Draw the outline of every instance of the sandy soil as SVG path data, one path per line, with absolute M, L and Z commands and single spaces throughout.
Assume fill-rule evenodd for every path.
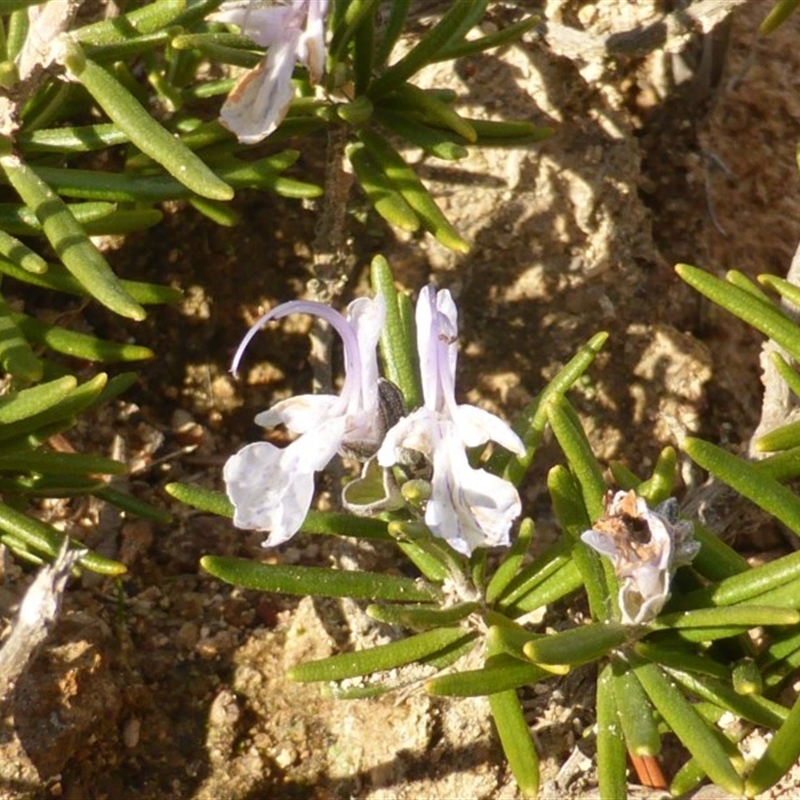
M 233 230 L 214 227 L 189 208 L 175 206 L 160 227 L 117 244 L 110 257 L 120 275 L 179 285 L 187 297 L 179 308 L 156 310 L 136 328 L 91 308 L 85 319 L 103 337 L 133 337 L 159 354 L 126 398 L 85 420 L 69 437 L 79 449 L 121 453 L 132 469 L 122 488 L 174 511 L 174 523 L 166 527 L 120 517 L 97 505 L 52 503 L 42 507 L 45 518 L 64 520 L 93 546 L 125 562 L 130 571 L 119 584 L 86 575 L 68 591 L 63 621 L 16 691 L 0 732 L 0 797 L 87 800 L 430 799 L 518 797 L 482 700 L 440 702 L 417 692 L 371 701 L 336 701 L 283 677 L 287 665 L 393 635 L 367 618 L 358 604 L 259 595 L 217 583 L 199 570 L 198 559 L 208 553 L 264 557 L 259 537 L 170 502 L 162 487 L 174 479 L 220 489 L 222 464 L 236 448 L 261 436 L 251 417 L 275 400 L 310 388 L 306 320 L 293 320 L 256 340 L 240 383 L 226 374 L 230 357 L 247 325 L 265 308 L 304 293 L 316 210 L 291 201 L 243 192 L 236 201 L 243 223 Z M 531 35 L 519 46 L 428 71 L 425 82 L 457 88 L 469 115 L 524 118 L 556 127 L 556 136 L 539 147 L 478 151 L 455 167 L 426 161 L 420 168 L 446 211 L 474 246 L 468 256 L 455 256 L 425 237 L 396 237 L 374 219 L 350 228 L 354 270 L 346 295 L 363 290 L 363 270 L 374 252 L 386 253 L 402 286 L 413 293 L 431 279 L 455 292 L 463 321 L 459 385 L 463 397 L 512 419 L 580 345 L 600 329 L 611 333 L 608 346 L 573 396 L 598 456 L 646 473 L 661 448 L 693 433 L 735 448 L 749 437 L 760 412 L 759 337 L 685 288 L 671 267 L 682 260 L 711 270 L 785 273 L 800 236 L 800 188 L 794 156 L 800 112 L 797 88 L 799 15 L 765 41 L 755 31 L 770 3 L 750 3 L 703 42 L 695 35 L 680 52 L 576 60 Z M 523 693 L 543 759 L 543 797 L 593 797 L 593 672 L 583 669 Z M 602 36 L 657 19 L 659 2 L 547 3 L 547 18 Z M 340 545 L 319 537 L 301 536 L 266 557 L 281 563 L 349 564 L 380 570 L 398 564 L 395 550 Z M 558 453 L 547 446 L 523 488 L 525 503 L 543 537 L 553 534 L 542 478 Z M 0 610 L 7 617 L 31 576 L 6 558 Z M 318 141 L 306 149 L 297 174 L 321 178 Z M 745 551 L 781 544 L 764 528 L 738 539 Z M 782 790 L 790 797 L 800 783 L 792 774 Z M 553 618 L 569 616 L 575 609 L 557 608 Z M 698 478 L 686 464 L 687 482 Z

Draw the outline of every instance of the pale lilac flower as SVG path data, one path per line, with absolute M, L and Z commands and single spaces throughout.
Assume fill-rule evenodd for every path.
M 606 498 L 606 514 L 596 521 L 592 529 L 583 533 L 580 538 L 596 551 L 612 560 L 616 576 L 620 582 L 618 598 L 622 621 L 627 624 L 642 624 L 653 620 L 660 612 L 669 598 L 671 578 L 677 568 L 690 563 L 701 546 L 692 538 L 693 527 L 690 522 L 677 519 L 677 502 L 672 498 L 651 511 L 644 499 L 632 491 L 617 493 Z
M 244 34 L 258 44 L 269 49 L 266 56 L 257 67 L 245 73 L 231 92 L 222 108 L 220 118 L 222 124 L 237 136 L 240 142 L 251 144 L 259 142 L 271 134 L 283 120 L 294 98 L 292 75 L 296 62 L 307 67 L 311 84 L 317 84 L 322 77 L 326 55 L 325 44 L 325 17 L 329 0 L 292 0 L 290 5 L 260 7 L 252 3 L 240 2 L 225 3 L 209 19 L 238 26 Z
M 379 464 L 385 467 L 408 463 L 407 450 L 415 451 L 426 459 L 432 469 L 431 496 L 425 508 L 425 523 L 435 535 L 446 540 L 454 549 L 463 554 L 470 554 L 475 548 L 508 544 L 511 524 L 521 511 L 519 495 L 513 484 L 482 469 L 475 469 L 469 463 L 466 450 L 492 440 L 518 455 L 524 454 L 524 445 L 507 424 L 491 413 L 471 405 L 457 405 L 455 398 L 455 379 L 457 355 L 457 309 L 448 290 L 437 291 L 430 285 L 421 291 L 416 310 L 417 337 L 424 405 L 399 421 L 387 434 L 377 456 Z
M 375 454 L 386 430 L 379 408 L 377 346 L 385 315 L 384 299 L 380 295 L 374 299 L 360 298 L 349 304 L 346 318 L 328 306 L 311 301 L 294 301 L 282 304 L 260 318 L 244 338 L 234 359 L 234 374 L 245 348 L 264 323 L 296 313 L 312 314 L 326 320 L 339 333 L 344 345 L 345 377 L 340 395 L 302 395 L 281 401 L 255 418 L 257 424 L 268 428 L 283 423 L 289 431 L 300 435 L 286 447 L 280 448 L 264 441 L 247 445 L 227 461 L 223 473 L 228 496 L 234 506 L 234 524 L 240 528 L 271 532 L 263 546 L 275 546 L 288 540 L 298 531 L 310 507 L 314 490 L 314 473 L 322 470 L 339 451 Z

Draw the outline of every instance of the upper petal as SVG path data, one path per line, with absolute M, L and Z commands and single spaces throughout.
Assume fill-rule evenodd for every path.
M 347 372 L 342 394 L 347 404 L 349 413 L 367 417 L 363 421 L 370 429 L 379 423 L 377 346 L 383 329 L 385 317 L 385 303 L 381 294 L 373 298 L 359 298 L 350 303 L 347 310 L 347 320 L 353 330 L 357 353 L 347 353 Z M 350 343 L 345 342 L 346 349 Z
M 521 440 L 508 424 L 495 415 L 481 408 L 470 405 L 459 405 L 453 411 L 458 433 L 467 447 L 474 447 L 491 440 L 496 442 L 517 455 L 525 455 L 525 447 Z
M 421 289 L 416 308 L 416 328 L 421 380 L 425 405 L 441 412 L 455 404 L 455 376 L 457 357 L 457 309 L 448 290 L 436 291 L 434 287 L 429 285 Z
M 237 26 L 249 38 L 262 47 L 270 47 L 283 41 L 289 36 L 296 40 L 300 36 L 302 23 L 305 15 L 305 6 L 308 0 L 297 0 L 290 6 L 274 6 L 258 8 L 251 2 L 238 2 L 223 3 L 219 9 L 208 16 L 208 20 Z

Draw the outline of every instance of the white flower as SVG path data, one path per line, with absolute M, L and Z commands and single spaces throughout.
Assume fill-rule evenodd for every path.
M 700 548 L 700 544 L 692 539 L 693 527 L 691 523 L 677 518 L 677 502 L 672 498 L 651 511 L 644 499 L 631 490 L 606 497 L 606 514 L 596 521 L 592 529 L 582 533 L 581 539 L 599 553 L 611 559 L 620 585 L 618 597 L 622 620 L 625 624 L 641 624 L 649 622 L 658 615 L 669 598 L 671 578 L 677 568 L 690 563 Z
M 282 423 L 299 437 L 283 449 L 263 441 L 249 444 L 228 460 L 223 473 L 228 496 L 234 506 L 235 527 L 271 532 L 263 546 L 275 546 L 288 540 L 298 531 L 310 507 L 314 490 L 314 473 L 322 470 L 339 451 L 373 453 L 378 449 L 385 429 L 379 407 L 376 347 L 384 321 L 385 307 L 382 295 L 374 299 L 358 298 L 348 306 L 347 319 L 326 305 L 308 301 L 293 301 L 279 306 L 260 318 L 244 338 L 234 359 L 234 374 L 246 346 L 265 322 L 295 313 L 313 314 L 326 320 L 339 333 L 344 345 L 345 377 L 340 395 L 302 395 L 282 401 L 254 418 L 257 424 L 268 428 Z
M 244 34 L 260 45 L 268 48 L 267 54 L 257 67 L 245 73 L 231 92 L 221 110 L 220 119 L 223 125 L 236 135 L 240 142 L 251 144 L 259 142 L 271 134 L 283 120 L 294 97 L 292 74 L 297 61 L 306 67 L 312 84 L 318 83 L 323 73 L 326 53 L 325 46 L 325 17 L 329 0 L 292 0 L 291 5 L 281 6 L 254 7 L 252 3 L 234 2 L 223 4 L 220 10 L 208 17 L 213 21 L 237 25 Z
M 508 425 L 491 413 L 471 405 L 456 405 L 454 386 L 457 356 L 457 310 L 449 292 L 428 286 L 421 292 L 416 309 L 416 326 L 424 405 L 399 421 L 386 435 L 377 457 L 382 466 L 408 463 L 407 450 L 423 454 L 432 468 L 432 492 L 425 509 L 425 523 L 435 535 L 444 539 L 458 552 L 469 555 L 475 548 L 508 544 L 511 524 L 521 511 L 519 495 L 511 483 L 469 464 L 466 450 L 493 440 L 518 455 L 524 454 L 524 445 Z

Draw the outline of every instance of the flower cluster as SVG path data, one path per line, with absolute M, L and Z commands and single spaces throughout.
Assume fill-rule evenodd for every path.
M 231 92 L 223 106 L 220 116 L 221 123 L 235 134 L 240 142 L 248 144 L 258 143 L 272 133 L 283 120 L 294 98 L 292 75 L 296 63 L 306 66 L 311 84 L 317 84 L 323 75 L 326 54 L 325 41 L 325 17 L 329 0 L 292 0 L 291 5 L 257 7 L 250 3 L 235 0 L 223 4 L 220 9 L 208 18 L 213 21 L 235 25 L 258 45 L 268 48 L 266 57 L 253 69 L 245 73 Z
M 692 538 L 693 528 L 692 523 L 677 518 L 677 502 L 671 498 L 652 511 L 644 499 L 631 491 L 617 493 L 606 498 L 606 514 L 594 523 L 594 527 L 581 535 L 582 540 L 599 553 L 611 559 L 620 585 L 618 598 L 622 621 L 627 624 L 641 624 L 649 622 L 657 616 L 669 598 L 672 575 L 678 567 L 690 564 L 701 545 Z
M 249 342 L 265 322 L 295 313 L 310 313 L 328 321 L 341 337 L 344 348 L 345 376 L 341 395 L 304 395 L 284 400 L 256 417 L 256 423 L 268 427 L 283 423 L 297 438 L 283 449 L 263 441 L 249 444 L 229 459 L 224 470 L 227 493 L 234 506 L 234 524 L 239 528 L 269 531 L 265 547 L 284 543 L 300 529 L 313 497 L 315 472 L 321 471 L 338 452 L 379 465 L 389 476 L 408 474 L 408 464 L 416 464 L 414 475 L 430 477 L 431 491 L 423 512 L 427 527 L 461 554 L 470 554 L 475 548 L 509 544 L 510 527 L 522 508 L 514 485 L 469 463 L 466 450 L 492 440 L 518 455 L 525 453 L 522 442 L 506 423 L 484 409 L 455 403 L 455 376 L 457 357 L 457 310 L 449 291 L 426 287 L 420 294 L 416 312 L 417 340 L 424 404 L 406 417 L 387 413 L 387 393 L 378 374 L 376 349 L 385 316 L 383 297 L 357 299 L 348 307 L 346 317 L 319 303 L 296 301 L 279 306 L 258 320 L 245 337 L 234 360 L 234 372 Z

